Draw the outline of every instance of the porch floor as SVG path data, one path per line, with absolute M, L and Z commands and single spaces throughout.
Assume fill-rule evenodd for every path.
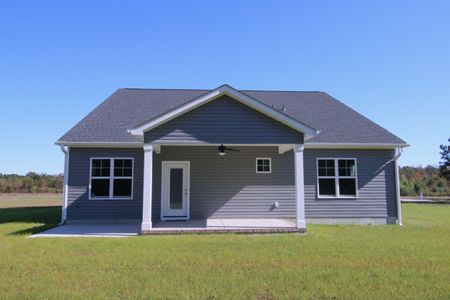
M 172 234 L 195 233 L 265 233 L 290 232 L 305 232 L 305 230 L 296 228 L 295 224 L 293 221 L 285 219 L 206 219 L 191 219 L 193 220 L 181 221 L 161 221 L 154 224 L 152 229 L 143 231 L 141 231 L 141 234 Z

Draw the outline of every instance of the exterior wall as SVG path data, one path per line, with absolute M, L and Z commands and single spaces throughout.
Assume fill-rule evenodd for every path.
M 154 166 L 153 218 L 158 220 L 160 216 L 161 174 L 161 161 L 190 161 L 190 218 L 277 218 L 281 217 L 290 218 L 295 217 L 295 193 L 293 151 L 279 155 L 277 147 L 238 146 L 239 152 L 228 152 L 223 158 L 217 154 L 217 147 L 203 146 L 178 147 L 174 146 L 163 146 L 159 155 L 155 155 Z M 272 161 L 272 174 L 256 174 L 256 157 L 270 157 Z M 279 208 L 274 207 L 275 201 L 279 201 Z
M 294 144 L 303 143 L 303 134 L 264 114 L 227 96 L 222 97 L 184 114 L 145 133 L 144 138 L 145 143 L 166 144 L 252 144 Z
M 239 152 L 229 152 L 223 157 L 218 156 L 216 146 L 163 146 L 160 154 L 154 154 L 153 187 L 153 220 L 160 219 L 161 189 L 161 161 L 191 161 L 191 178 L 190 213 L 192 218 L 295 218 L 294 160 L 292 151 L 279 155 L 277 147 L 254 146 L 250 147 L 238 146 Z M 396 219 L 395 176 L 393 158 L 394 152 L 390 150 L 326 150 L 306 149 L 304 154 L 306 215 L 308 222 L 333 223 L 351 222 L 356 223 L 384 223 L 388 220 Z M 129 219 L 142 220 L 143 164 L 143 149 L 115 149 L 71 148 L 69 160 L 68 198 L 67 221 L 84 220 L 114 220 Z M 134 157 L 133 200 L 88 200 L 89 172 L 90 157 Z M 359 199 L 317 199 L 316 157 L 357 158 Z M 257 174 L 255 170 L 255 157 L 270 157 L 272 161 L 272 174 Z M 273 206 L 275 201 L 279 202 L 278 209 Z
M 129 219 L 142 220 L 142 201 L 143 179 L 143 149 L 118 149 L 86 148 L 70 148 L 69 165 L 68 194 L 67 221 L 84 220 L 106 220 Z M 133 200 L 88 200 L 89 187 L 90 157 L 133 157 L 134 161 Z
M 337 149 L 331 150 L 306 149 L 304 155 L 305 185 L 305 196 L 306 216 L 309 222 L 332 223 L 344 223 L 347 221 L 350 223 L 391 223 L 397 218 L 395 184 L 395 168 L 393 159 L 394 155 L 394 150 L 343 150 Z M 357 158 L 358 190 L 358 199 L 317 199 L 317 181 L 316 160 L 318 157 L 329 158 Z

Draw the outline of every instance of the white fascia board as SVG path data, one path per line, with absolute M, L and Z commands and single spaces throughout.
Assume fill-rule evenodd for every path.
M 101 148 L 141 148 L 143 147 L 143 143 L 139 142 L 71 142 L 59 141 L 54 144 L 61 146 L 77 147 L 84 148 L 94 148 L 92 147 Z
M 305 146 L 306 149 L 391 149 L 404 148 L 410 146 L 407 144 L 394 144 L 374 143 L 306 143 Z
M 240 102 L 275 119 L 280 122 L 297 130 L 309 137 L 317 135 L 318 131 L 272 108 L 261 102 L 242 93 L 227 85 L 223 85 L 218 88 L 195 99 L 146 123 L 132 129 L 128 130 L 132 135 L 142 135 L 147 131 L 153 128 L 171 120 L 198 107 L 211 101 L 223 95 L 227 95 Z

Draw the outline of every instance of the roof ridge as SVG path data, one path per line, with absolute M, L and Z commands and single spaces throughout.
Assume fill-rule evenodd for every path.
M 140 88 L 129 87 L 125 88 L 120 88 L 118 89 L 125 90 L 159 90 L 164 91 L 162 90 L 167 90 L 172 91 L 170 90 L 177 91 L 212 91 L 212 89 L 192 89 L 184 88 L 186 89 L 180 88 Z
M 152 90 L 171 91 L 212 91 L 215 89 L 209 89 L 181 88 L 146 88 L 130 87 L 126 87 L 124 88 L 120 88 L 118 89 L 127 90 Z M 323 91 L 305 90 L 280 90 L 250 89 L 237 89 L 238 91 L 243 92 L 277 92 L 304 93 L 327 93 Z
M 301 90 L 303 91 L 297 90 L 240 90 L 238 91 L 245 92 L 282 92 L 301 93 L 327 93 L 323 91 L 311 91 Z

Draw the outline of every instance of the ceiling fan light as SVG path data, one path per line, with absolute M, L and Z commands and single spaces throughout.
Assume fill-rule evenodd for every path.
M 223 156 L 227 153 L 224 151 L 220 151 L 217 153 L 221 156 Z

